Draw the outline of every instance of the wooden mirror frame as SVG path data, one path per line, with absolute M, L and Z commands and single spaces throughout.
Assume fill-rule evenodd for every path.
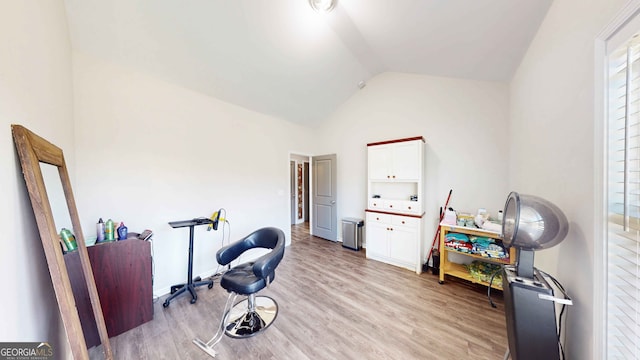
M 113 358 L 106 327 L 83 234 L 81 228 L 68 173 L 62 150 L 24 127 L 20 125 L 11 125 L 14 140 L 20 160 L 22 169 L 41 240 L 44 250 L 61 315 L 74 359 L 89 359 L 88 351 L 73 293 L 51 207 L 46 190 L 39 162 L 57 166 L 78 247 L 81 269 L 84 274 L 98 331 L 103 348 L 104 357 L 109 360 Z

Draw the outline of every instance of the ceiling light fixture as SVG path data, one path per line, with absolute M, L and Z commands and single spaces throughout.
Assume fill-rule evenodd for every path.
M 337 0 L 309 0 L 310 5 L 315 11 L 320 12 L 328 12 L 332 11 L 335 7 L 337 2 Z

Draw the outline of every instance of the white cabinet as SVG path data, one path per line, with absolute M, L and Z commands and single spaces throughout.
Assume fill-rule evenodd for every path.
M 367 237 L 366 254 L 368 258 L 387 258 L 389 253 L 388 244 L 388 232 L 389 224 L 381 222 L 377 222 L 371 219 L 371 214 L 367 214 L 367 223 L 365 228 L 367 233 Z
M 421 214 L 421 205 L 418 201 L 394 200 L 370 199 L 368 208 L 372 210 L 385 210 L 390 212 L 394 212 L 408 214 Z
M 399 181 L 412 180 L 418 180 L 421 176 L 421 168 L 417 165 L 421 159 L 421 140 L 410 141 L 368 146 L 368 157 L 369 179 L 374 180 L 395 180 Z
M 393 144 L 391 158 L 393 173 L 392 175 L 398 180 L 417 180 L 421 178 L 422 167 L 420 163 L 422 159 L 421 153 L 422 147 L 422 143 L 418 141 L 413 141 L 409 142 L 402 142 Z
M 386 180 L 390 178 L 390 174 L 393 170 L 390 168 L 391 158 L 391 151 L 389 145 L 380 145 L 376 146 L 368 147 L 368 165 L 369 179 L 378 180 Z
M 366 252 L 368 258 L 381 261 L 416 271 L 416 263 L 419 262 L 419 249 L 420 219 L 404 216 L 367 212 L 367 243 Z
M 423 137 L 416 137 L 368 144 L 368 192 L 366 235 L 366 254 L 368 258 L 384 262 L 416 271 L 421 272 L 426 243 L 423 238 L 423 197 L 424 189 L 423 176 L 424 168 L 423 163 L 424 141 Z

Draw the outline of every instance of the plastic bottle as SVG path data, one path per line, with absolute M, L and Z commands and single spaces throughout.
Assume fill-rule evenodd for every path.
M 71 252 L 77 249 L 77 245 L 76 240 L 74 236 L 71 232 L 71 231 L 65 228 L 62 228 L 60 234 L 61 240 L 62 238 L 63 243 L 66 248 L 67 252 Z
M 102 218 L 99 218 L 99 220 L 97 224 L 96 223 L 97 238 L 97 242 L 101 242 L 105 240 L 105 225 Z
M 115 231 L 114 222 L 110 219 L 108 219 L 106 223 L 105 230 L 105 240 L 108 241 L 114 241 L 115 239 Z
M 125 223 L 121 222 L 117 230 L 118 236 L 118 240 L 126 240 L 127 238 L 128 232 L 128 228 L 123 224 Z

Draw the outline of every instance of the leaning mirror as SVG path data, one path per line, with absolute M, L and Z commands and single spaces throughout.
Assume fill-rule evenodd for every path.
M 63 254 L 63 248 L 54 216 L 54 208 L 60 226 L 67 221 L 63 212 L 68 211 L 72 231 L 75 235 L 78 254 L 89 294 L 90 300 L 105 359 L 113 358 L 102 311 L 80 223 L 62 150 L 24 127 L 19 125 L 11 125 L 12 132 L 30 199 L 46 258 L 61 316 L 74 359 L 89 359 L 88 351 Z M 43 173 L 48 177 L 55 176 L 56 168 L 63 194 L 53 196 L 55 204 L 53 208 L 47 193 Z M 60 204 L 63 195 L 66 208 Z M 51 185 L 57 183 L 48 179 Z

